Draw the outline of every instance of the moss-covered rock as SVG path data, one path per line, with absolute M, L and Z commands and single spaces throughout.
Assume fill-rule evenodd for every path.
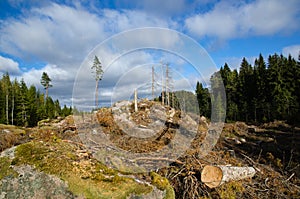
M 17 199 L 20 194 L 30 197 L 40 196 L 45 198 L 54 196 L 66 198 L 82 197 L 85 198 L 139 198 L 149 198 L 160 195 L 165 192 L 165 198 L 175 198 L 170 196 L 174 195 L 174 191 L 165 178 L 161 178 L 165 183 L 159 184 L 160 175 L 155 174 L 152 185 L 146 182 L 139 180 L 132 175 L 126 175 L 122 174 L 117 171 L 107 167 L 91 157 L 88 151 L 75 145 L 66 142 L 60 141 L 50 141 L 46 142 L 40 141 L 33 141 L 20 145 L 15 148 L 14 155 L 6 158 L 3 152 L 0 161 L 0 189 L 4 193 L 3 198 L 9 198 L 15 196 Z M 21 190 L 15 195 L 10 195 L 14 186 Z M 34 192 L 36 195 L 29 194 Z
M 1 180 L 6 177 L 11 176 L 15 177 L 17 176 L 17 172 L 16 172 L 10 167 L 11 165 L 11 159 L 10 159 L 7 157 L 0 157 L 0 180 Z
M 25 130 L 24 128 L 17 127 L 13 125 L 8 125 L 0 124 L 0 152 L 10 147 L 18 144 L 23 143 L 28 140 L 28 135 Z
M 59 198 L 64 198 L 68 199 L 75 198 L 74 194 L 69 191 L 66 183 L 57 177 L 52 175 L 45 174 L 44 172 L 40 172 L 34 169 L 28 165 L 24 165 L 20 166 L 14 166 L 14 173 L 17 173 L 19 175 L 16 177 L 11 175 L 7 176 L 1 180 L 0 187 L 0 198 Z
M 157 187 L 157 188 L 166 192 L 164 199 L 174 199 L 175 197 L 175 193 L 173 188 L 170 184 L 167 178 L 165 178 L 154 172 L 151 172 L 150 175 L 152 180 L 152 184 Z

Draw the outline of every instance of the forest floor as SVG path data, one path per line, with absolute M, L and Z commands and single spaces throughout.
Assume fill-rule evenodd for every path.
M 160 167 L 155 172 L 167 179 L 174 190 L 176 198 L 185 198 L 189 199 L 198 198 L 298 198 L 300 194 L 300 128 L 286 124 L 285 122 L 279 121 L 258 125 L 248 125 L 242 122 L 226 123 L 214 148 L 204 157 L 198 149 L 207 133 L 209 123 L 204 122 L 194 115 L 189 115 L 151 101 L 141 101 L 138 106 L 140 111 L 134 113 L 132 104 L 123 102 L 112 108 L 103 108 L 94 113 L 83 116 L 69 116 L 65 119 L 41 121 L 38 127 L 30 128 L 22 128 L 6 125 L 0 125 L 0 152 L 8 148 L 35 140 L 36 141 L 50 142 L 58 140 L 69 143 L 75 146 L 80 146 L 87 158 L 95 157 L 100 161 L 108 161 L 98 156 L 113 150 L 110 146 L 105 145 L 109 141 L 115 146 L 123 150 L 135 153 L 148 153 L 159 150 L 172 142 L 180 125 L 187 134 L 197 133 L 186 152 L 176 158 L 163 159 L 163 163 L 168 162 L 168 166 Z M 215 188 L 208 188 L 201 180 L 201 172 L 205 165 L 224 165 L 254 167 L 256 172 L 253 178 L 229 182 Z M 142 179 L 151 182 L 151 173 L 131 172 L 132 167 L 123 157 L 117 157 L 114 162 L 106 163 L 112 167 L 122 164 L 122 168 L 115 168 L 123 170 L 128 174 L 133 175 L 138 179 Z M 162 159 L 149 157 L 149 165 L 157 164 Z M 191 128 L 196 122 L 198 126 L 195 133 Z M 131 129 L 131 136 L 126 133 L 126 129 Z M 140 133 L 142 138 L 135 137 L 136 133 Z M 159 129 L 159 133 L 153 133 L 153 129 Z M 147 137 L 147 132 L 154 136 Z M 96 132 L 101 130 L 101 136 Z M 163 127 L 159 128 L 162 123 Z

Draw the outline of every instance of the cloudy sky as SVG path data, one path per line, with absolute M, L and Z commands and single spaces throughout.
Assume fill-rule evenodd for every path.
M 168 63 L 171 70 L 173 90 L 187 89 L 194 90 L 196 80 L 203 82 L 209 78 L 209 74 L 222 66 L 227 62 L 231 68 L 238 68 L 242 58 L 246 57 L 250 63 L 261 53 L 265 57 L 274 53 L 286 55 L 290 54 L 297 59 L 300 48 L 300 0 L 264 0 L 246 1 L 222 0 L 218 1 L 198 0 L 193 1 L 185 0 L 104 0 L 98 1 L 72 0 L 0 0 L 0 75 L 8 71 L 12 77 L 23 78 L 28 85 L 33 84 L 42 90 L 40 83 L 40 78 L 43 71 L 47 72 L 52 80 L 53 87 L 49 92 L 52 97 L 60 100 L 62 104 L 70 105 L 73 98 L 75 105 L 90 106 L 92 102 L 88 98 L 93 94 L 95 85 L 90 69 L 94 55 L 98 56 L 104 67 L 103 79 L 100 83 L 100 100 L 104 104 L 112 100 L 117 100 L 131 97 L 135 88 L 145 95 L 149 95 L 151 85 L 151 67 L 155 67 L 156 90 L 158 94 L 161 81 L 162 70 L 161 63 Z

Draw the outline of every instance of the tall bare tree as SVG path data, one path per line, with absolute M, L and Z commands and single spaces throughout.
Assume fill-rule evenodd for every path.
M 96 82 L 95 93 L 95 108 L 98 108 L 98 89 L 99 81 L 103 80 L 102 79 L 103 74 L 102 65 L 97 56 L 96 57 L 95 55 L 93 64 L 91 68 L 93 70 L 92 73 L 94 74 L 94 78 Z

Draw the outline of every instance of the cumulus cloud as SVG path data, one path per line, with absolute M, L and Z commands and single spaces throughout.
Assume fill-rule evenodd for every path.
M 27 84 L 29 85 L 33 85 L 35 86 L 42 91 L 44 89 L 43 88 L 40 82 L 41 78 L 43 72 L 46 72 L 52 80 L 51 82 L 52 86 L 49 92 L 51 96 L 55 99 L 59 99 L 63 102 L 67 104 L 70 104 L 70 100 L 72 95 L 72 91 L 74 79 L 73 74 L 66 70 L 56 65 L 48 64 L 47 65 L 41 68 L 37 69 L 33 68 L 30 70 L 22 74 L 22 77 Z
M 298 56 L 300 56 L 300 45 L 293 45 L 285 47 L 282 50 L 282 54 L 286 56 L 290 55 L 289 54 L 296 60 L 298 60 Z
M 288 33 L 289 31 L 293 31 L 299 28 L 299 24 L 295 21 L 299 21 L 300 15 L 299 17 L 300 2 L 296 0 L 292 0 L 284 2 L 284 6 L 282 1 L 278 0 L 270 1 L 258 0 L 248 3 L 240 3 L 229 1 L 221 1 L 215 5 L 213 9 L 205 13 L 201 13 L 190 17 L 185 20 L 185 25 L 188 31 L 199 37 L 211 36 L 223 39 L 228 39 L 236 37 L 256 35 L 271 35 L 277 33 Z
M 32 8 L 30 12 L 26 14 L 26 16 L 20 19 L 10 19 L 3 22 L 0 31 L 2 35 L 0 49 L 7 52 L 15 55 L 27 60 L 35 59 L 54 64 L 76 60 L 80 60 L 83 56 L 83 54 L 88 52 L 95 42 L 99 42 L 105 38 L 105 36 L 99 17 L 84 10 L 78 10 L 74 8 L 63 5 L 54 4 L 40 8 Z
M 80 64 L 92 49 L 110 36 L 128 29 L 143 27 L 169 27 L 171 23 L 164 19 L 154 16 L 150 16 L 143 12 L 138 10 L 125 10 L 98 9 L 92 13 L 79 4 L 72 6 L 54 3 L 44 3 L 39 7 L 32 7 L 17 18 L 9 18 L 0 22 L 0 51 L 16 56 L 30 63 L 37 61 L 47 63 L 44 67 L 36 69 L 31 69 L 22 75 L 25 80 L 29 84 L 33 84 L 41 88 L 40 83 L 40 78 L 43 71 L 47 72 L 52 79 L 53 86 L 52 91 L 55 95 L 61 99 L 71 99 L 73 86 Z M 161 39 L 151 35 L 131 35 L 136 39 L 131 41 L 146 41 L 150 43 L 154 41 L 163 42 L 170 46 L 176 39 L 161 35 Z M 101 59 L 105 64 L 111 62 L 112 52 L 108 51 Z M 123 60 L 122 64 L 132 63 L 129 57 L 128 60 Z M 147 59 L 147 57 L 139 56 L 135 61 L 139 59 Z M 127 45 L 126 40 L 122 40 L 122 44 Z M 106 84 L 109 89 L 111 85 Z M 92 64 L 88 63 L 88 68 Z M 115 71 L 120 72 L 117 68 Z M 115 75 L 118 73 L 111 73 Z
M 120 11 L 107 9 L 99 10 L 98 14 L 89 12 L 81 7 L 77 8 L 53 3 L 44 7 L 38 8 L 33 8 L 20 19 L 10 19 L 2 22 L 0 29 L 1 36 L 0 45 L 1 50 L 28 60 L 34 59 L 41 60 L 53 64 L 68 62 L 76 60 L 82 60 L 87 53 L 100 42 L 112 35 L 119 32 L 133 28 L 149 26 L 164 27 L 169 27 L 169 23 L 166 21 L 157 17 L 150 16 L 140 11 L 128 10 L 124 10 Z
M 21 72 L 19 66 L 19 64 L 13 60 L 9 58 L 4 57 L 0 55 L 0 73 L 5 73 L 7 72 L 12 75 L 19 75 Z

